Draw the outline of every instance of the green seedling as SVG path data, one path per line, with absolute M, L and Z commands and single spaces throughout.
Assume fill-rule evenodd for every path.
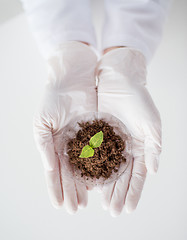
M 96 148 L 98 147 L 102 144 L 103 140 L 103 132 L 101 131 L 95 134 L 95 135 L 91 137 L 89 141 L 89 145 L 84 146 L 79 157 L 81 158 L 85 158 L 92 157 L 94 154 L 94 149 L 92 148 Z

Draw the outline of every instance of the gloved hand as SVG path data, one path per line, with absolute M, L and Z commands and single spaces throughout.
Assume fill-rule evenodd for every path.
M 82 43 L 73 41 L 62 44 L 48 60 L 48 71 L 49 69 L 48 79 L 43 96 L 42 100 L 34 117 L 34 136 L 43 161 L 45 175 L 49 194 L 53 207 L 60 208 L 64 203 L 69 213 L 75 213 L 78 207 L 85 207 L 87 203 L 87 189 L 85 185 L 77 182 L 73 177 L 67 165 L 58 155 L 60 148 L 61 139 L 59 137 L 64 127 L 70 120 L 78 115 L 91 111 L 96 111 L 96 100 L 95 69 L 97 62 L 97 57 L 90 47 Z
M 129 165 L 127 171 L 115 182 L 104 186 L 102 190 L 102 200 L 104 209 L 109 209 L 112 216 L 116 216 L 120 214 L 124 205 L 127 212 L 132 212 L 136 207 L 140 198 L 146 176 L 147 170 L 151 173 L 156 173 L 158 168 L 158 160 L 161 149 L 161 123 L 160 116 L 146 87 L 146 66 L 144 57 L 139 51 L 132 49 L 123 47 L 111 51 L 105 54 L 101 59 L 98 65 L 98 111 L 111 113 L 122 121 L 128 128 L 133 138 L 133 144 L 132 148 L 133 158 L 133 164 Z

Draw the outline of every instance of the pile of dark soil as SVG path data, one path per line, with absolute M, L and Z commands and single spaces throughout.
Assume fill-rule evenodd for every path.
M 117 172 L 119 168 L 122 161 L 126 162 L 125 158 L 122 154 L 122 152 L 125 148 L 125 143 L 120 136 L 115 133 L 112 126 L 106 122 L 102 120 L 95 120 L 91 123 L 88 122 L 78 123 L 81 128 L 77 133 L 75 138 L 71 139 L 68 143 L 68 152 L 70 164 L 72 164 L 77 170 L 77 168 L 81 170 L 81 176 L 91 177 L 92 178 L 96 177 L 98 180 L 102 175 L 105 179 L 109 178 L 113 171 Z M 102 144 L 98 147 L 94 149 L 94 156 L 87 158 L 81 158 L 79 157 L 83 147 L 89 143 L 90 138 L 94 135 L 100 131 L 104 132 L 103 133 L 103 140 Z

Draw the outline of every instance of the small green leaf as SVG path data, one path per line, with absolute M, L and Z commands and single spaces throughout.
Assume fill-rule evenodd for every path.
M 81 158 L 85 158 L 92 157 L 94 154 L 94 149 L 91 149 L 93 148 L 88 145 L 87 145 L 85 146 L 84 146 L 81 153 L 79 157 Z
M 97 133 L 92 137 L 90 139 L 89 144 L 92 148 L 96 148 L 100 146 L 103 141 L 103 132 L 101 131 Z

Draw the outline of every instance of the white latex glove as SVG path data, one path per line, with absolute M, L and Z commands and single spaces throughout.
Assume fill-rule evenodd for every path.
M 151 173 L 156 173 L 158 168 L 158 160 L 161 149 L 161 122 L 159 113 L 146 87 L 146 70 L 145 59 L 142 54 L 138 51 L 124 47 L 113 50 L 105 54 L 100 61 L 98 68 L 98 111 L 107 112 L 112 114 L 121 120 L 128 128 L 133 138 L 133 164 L 129 166 L 126 172 L 115 182 L 104 186 L 102 190 L 103 195 L 102 196 L 103 206 L 105 209 L 109 209 L 112 216 L 116 216 L 120 214 L 125 204 L 127 212 L 132 212 L 136 207 L 140 198 L 146 176 L 147 170 Z
M 48 71 L 49 69 L 48 79 L 41 104 L 34 118 L 34 136 L 43 161 L 45 175 L 49 194 L 53 207 L 60 208 L 64 203 L 69 213 L 75 213 L 78 207 L 85 207 L 87 204 L 87 198 L 88 198 L 86 186 L 75 181 L 63 159 L 59 159 L 58 153 L 60 146 L 61 139 L 58 138 L 64 127 L 71 119 L 78 115 L 91 111 L 96 111 L 96 100 L 95 69 L 97 62 L 97 57 L 90 47 L 82 43 L 73 41 L 62 44 L 56 51 L 55 51 L 48 61 Z

